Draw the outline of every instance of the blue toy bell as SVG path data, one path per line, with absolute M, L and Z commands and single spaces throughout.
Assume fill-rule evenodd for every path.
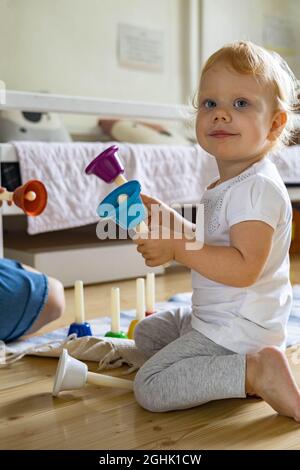
M 98 205 L 97 213 L 101 219 L 112 219 L 117 224 L 124 229 L 127 230 L 133 229 L 143 221 L 146 215 L 144 206 L 140 197 L 141 187 L 140 183 L 136 180 L 132 180 L 120 186 L 114 190 Z M 125 195 L 125 198 L 121 197 Z

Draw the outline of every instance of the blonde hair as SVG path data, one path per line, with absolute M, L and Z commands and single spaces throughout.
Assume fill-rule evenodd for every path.
M 299 102 L 299 85 L 293 73 L 283 58 L 275 52 L 267 50 L 249 41 L 236 41 L 223 47 L 210 56 L 204 65 L 201 73 L 200 82 L 204 74 L 217 62 L 223 61 L 228 63 L 236 72 L 244 74 L 251 74 L 261 83 L 268 86 L 272 86 L 274 90 L 276 110 L 284 110 L 287 114 L 287 122 L 283 131 L 272 147 L 279 143 L 286 144 L 290 144 L 295 130 L 294 125 L 294 113 L 300 109 Z M 198 110 L 199 106 L 198 97 L 199 89 L 193 101 L 194 107 Z

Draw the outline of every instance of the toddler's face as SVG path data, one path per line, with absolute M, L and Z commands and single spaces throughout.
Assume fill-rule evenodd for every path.
M 254 76 L 239 73 L 233 70 L 230 66 L 223 62 L 218 62 L 205 72 L 200 83 L 199 98 L 199 107 L 196 124 L 196 133 L 199 144 L 209 153 L 221 160 L 245 160 L 263 156 L 267 150 L 270 143 L 268 139 L 275 111 L 273 90 L 257 81 Z

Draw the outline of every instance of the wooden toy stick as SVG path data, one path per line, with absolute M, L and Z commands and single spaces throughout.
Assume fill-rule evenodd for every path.
M 147 314 L 149 314 L 155 312 L 155 274 L 153 273 L 147 273 L 146 282 L 146 310 Z
M 111 332 L 115 333 L 119 333 L 120 331 L 120 289 L 114 286 L 111 290 Z
M 13 200 L 14 192 L 6 191 L 2 192 L 4 193 L 0 193 L 0 200 L 7 201 L 11 201 Z M 29 191 L 25 194 L 24 198 L 28 200 L 29 201 L 34 201 L 36 198 L 36 193 L 33 191 Z
M 144 278 L 137 278 L 136 283 L 136 319 L 139 321 L 145 318 L 145 283 Z
M 133 381 L 114 377 L 108 376 L 107 375 L 90 372 L 88 372 L 87 375 L 87 382 L 90 384 L 94 384 L 99 386 L 114 387 L 124 389 L 133 390 Z
M 81 324 L 85 322 L 85 315 L 84 302 L 83 281 L 79 280 L 78 280 L 76 281 L 75 282 L 75 287 L 74 291 L 75 295 L 75 319 L 76 323 Z
M 117 186 L 120 186 L 126 183 L 127 181 L 127 179 L 122 175 L 124 174 L 119 174 L 115 179 L 114 181 Z
M 0 200 L 5 201 L 12 201 L 13 199 L 13 194 L 15 193 L 5 190 L 4 192 L 0 193 Z

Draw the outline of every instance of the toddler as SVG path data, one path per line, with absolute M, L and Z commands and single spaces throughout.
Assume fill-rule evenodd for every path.
M 255 395 L 262 398 L 279 413 L 300 420 L 300 394 L 284 354 L 287 323 L 291 309 L 292 293 L 289 277 L 289 249 L 291 237 L 292 210 L 288 192 L 275 166 L 267 157 L 268 152 L 281 142 L 286 142 L 292 131 L 292 111 L 296 101 L 296 80 L 289 68 L 280 56 L 250 42 L 235 42 L 220 49 L 209 58 L 202 71 L 196 102 L 197 109 L 196 134 L 200 146 L 216 159 L 220 178 L 208 185 L 201 201 L 204 206 L 204 243 L 201 250 L 186 250 L 186 238 L 137 239 L 137 249 L 144 257 L 148 266 L 161 265 L 173 259 L 191 269 L 193 290 L 192 307 L 163 312 L 148 317 L 137 325 L 135 332 L 136 345 L 149 358 L 137 374 L 134 386 L 137 401 L 146 409 L 157 412 L 194 407 L 212 400 Z M 144 195 L 143 200 L 149 210 L 152 204 L 160 204 L 161 211 L 170 215 L 174 223 L 179 216 L 159 200 Z M 185 227 L 196 228 L 184 220 Z

